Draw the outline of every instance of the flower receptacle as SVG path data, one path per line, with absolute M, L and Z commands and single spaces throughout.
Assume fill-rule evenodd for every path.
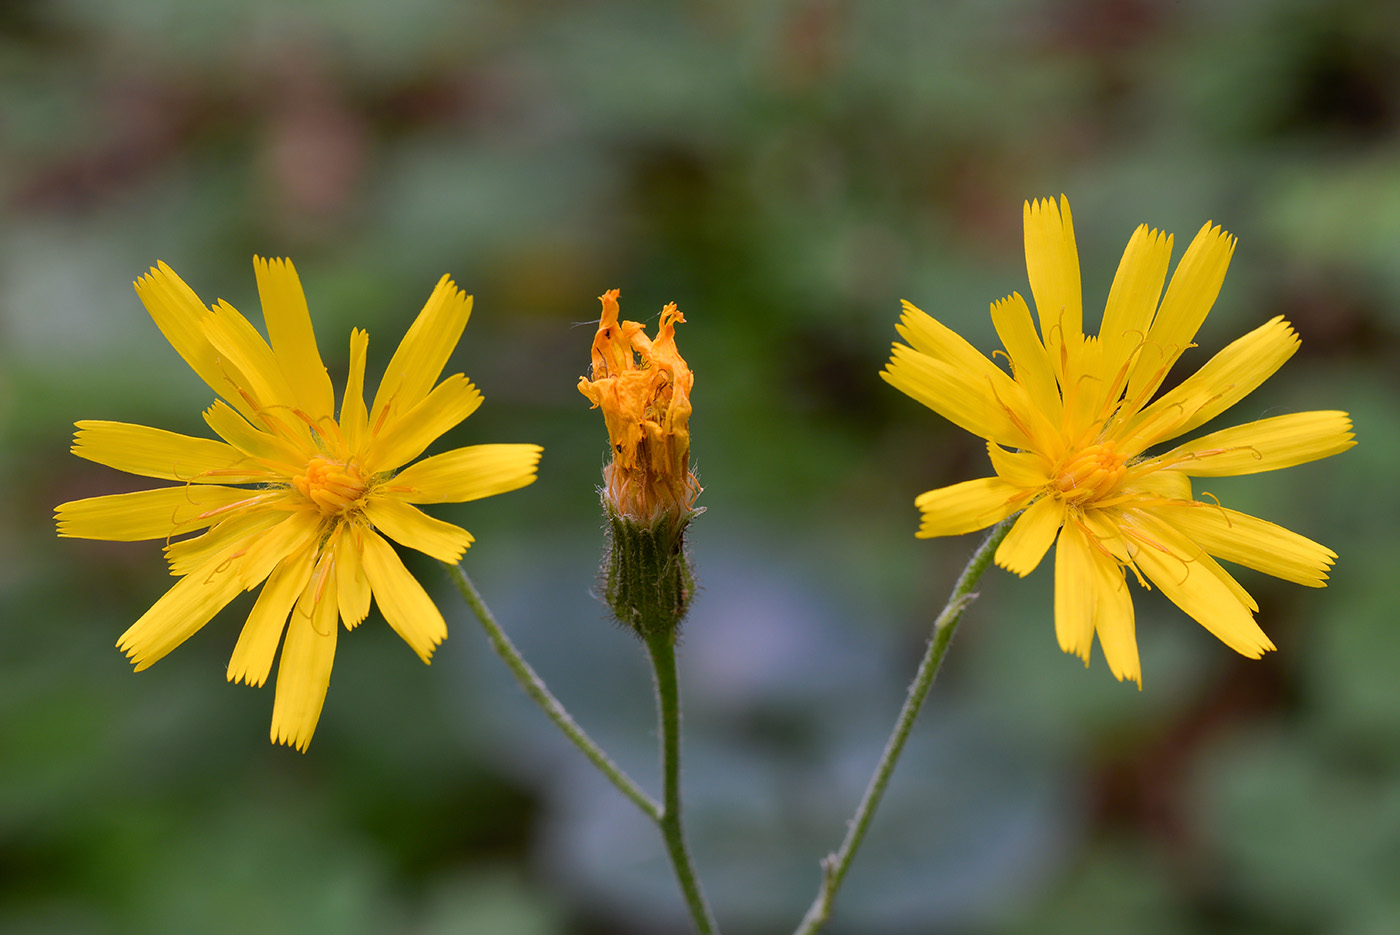
M 609 548 L 601 570 L 604 586 L 604 599 L 618 621 L 645 640 L 667 633 L 674 635 L 687 611 L 695 591 L 695 578 L 684 546 L 684 532 L 691 519 L 703 510 L 694 510 L 682 515 L 668 515 L 648 524 L 618 512 L 604 495 L 603 502 L 608 521 Z

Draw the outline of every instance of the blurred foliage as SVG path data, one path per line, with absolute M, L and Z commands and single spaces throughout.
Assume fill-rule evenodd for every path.
M 547 3 L 14 0 L 0 7 L 0 460 L 11 484 L 0 526 L 0 925 L 5 933 L 365 932 L 653 935 L 687 930 L 658 839 L 514 689 L 429 561 L 413 564 L 438 596 L 454 633 L 427 670 L 374 618 L 343 644 L 317 739 L 305 757 L 264 741 L 273 695 L 223 682 L 243 602 L 139 678 L 110 644 L 168 585 L 156 546 L 54 540 L 51 505 L 140 484 L 65 453 L 73 420 L 104 417 L 199 433 L 209 394 L 159 336 L 126 284 L 160 258 L 202 294 L 256 312 L 250 255 L 291 255 L 302 273 L 329 368 L 343 380 L 351 325 L 371 331 L 371 371 L 381 365 L 443 271 L 476 295 L 476 313 L 455 359 L 488 400 L 447 442 L 537 441 L 547 448 L 539 482 L 522 492 L 440 512 L 477 534 L 466 565 L 546 678 L 635 776 L 656 785 L 650 699 L 642 655 L 590 597 L 601 540 L 594 489 L 606 442 L 578 391 L 600 292 L 620 285 L 627 317 L 650 317 L 671 299 L 688 315 L 681 346 L 697 374 L 692 447 L 706 488 L 692 546 L 703 579 L 682 652 L 694 848 L 726 932 L 782 931 L 799 917 L 872 765 L 927 632 L 971 541 L 914 541 L 915 493 L 985 471 L 981 446 L 878 380 L 904 297 L 991 349 L 988 302 L 1024 285 L 1020 200 L 1065 191 L 1074 203 L 1088 305 L 1103 299 L 1127 235 L 1142 220 L 1176 233 L 1178 250 L 1208 217 L 1241 237 L 1224 293 L 1181 372 L 1266 318 L 1285 313 L 1304 336 L 1301 353 L 1232 416 L 1345 407 L 1362 444 L 1335 461 L 1211 486 L 1212 492 L 1333 546 L 1342 555 L 1326 592 L 1244 574 L 1280 651 L 1258 663 L 1236 658 L 1155 595 L 1137 595 L 1145 675 L 1142 693 L 1056 650 L 1047 574 L 988 576 L 838 906 L 831 933 L 1388 933 L 1400 929 L 1400 627 L 1395 626 L 1400 282 L 1400 7 L 1378 0 L 863 2 L 832 0 Z

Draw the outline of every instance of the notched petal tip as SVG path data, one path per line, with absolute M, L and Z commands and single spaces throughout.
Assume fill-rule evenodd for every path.
M 226 681 L 235 684 L 241 684 L 256 688 L 260 688 L 265 684 L 269 673 L 264 673 L 259 677 L 252 674 L 246 666 L 236 668 L 229 666 L 226 670 Z
M 1113 672 L 1114 678 L 1120 682 L 1128 681 L 1134 683 L 1139 691 L 1142 691 L 1143 686 L 1142 681 L 1142 677 L 1140 672 L 1136 673 Z
M 1248 658 L 1255 659 L 1260 659 L 1268 652 L 1276 651 L 1277 647 L 1271 641 L 1266 639 L 1264 643 L 1255 647 L 1251 647 L 1248 651 L 1233 647 L 1238 652 Z
M 445 637 L 437 637 L 435 642 L 428 648 L 421 652 L 415 652 L 425 665 L 430 665 L 437 648 L 441 645 L 445 638 Z
M 312 736 L 299 736 L 296 732 L 285 729 L 275 723 L 270 730 L 270 738 L 272 743 L 293 748 L 299 753 L 306 754 Z

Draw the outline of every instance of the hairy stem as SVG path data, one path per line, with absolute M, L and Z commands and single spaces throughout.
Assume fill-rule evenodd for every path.
M 713 935 L 719 930 L 704 896 L 687 846 L 682 823 L 682 808 L 680 790 L 680 706 L 675 657 L 675 639 L 673 629 L 654 633 L 647 637 L 647 645 L 654 668 L 658 703 L 658 713 L 662 744 L 663 800 L 664 806 L 659 822 L 676 876 L 697 931 L 703 935 Z
M 473 584 L 461 567 L 444 563 L 457 588 L 485 631 L 492 647 L 505 663 L 525 691 L 564 734 L 619 790 L 651 819 L 664 827 L 665 815 L 661 806 L 638 786 L 589 736 L 577 723 L 526 661 L 498 624 Z
M 846 836 L 837 851 L 822 860 L 822 880 L 819 891 L 794 935 L 812 935 L 828 920 L 835 895 L 866 833 L 893 771 L 901 755 L 913 725 L 943 660 L 964 609 L 976 597 L 973 588 L 990 563 L 995 551 L 1010 529 L 1015 516 L 996 525 L 969 561 L 956 583 L 946 605 L 935 621 L 927 649 L 909 689 L 907 698 L 898 715 L 895 725 L 863 796 L 849 824 Z

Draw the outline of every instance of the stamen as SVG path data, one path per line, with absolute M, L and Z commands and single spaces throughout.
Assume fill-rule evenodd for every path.
M 231 553 L 213 569 L 209 577 L 206 579 L 205 584 L 211 583 L 215 575 L 222 573 L 232 566 L 235 561 L 243 557 L 247 553 L 248 549 L 246 547 L 235 552 Z
M 1221 503 L 1218 497 L 1209 491 L 1202 491 L 1200 496 L 1210 497 L 1214 503 L 1214 507 L 1219 510 L 1228 528 L 1233 528 L 1233 524 L 1229 517 L 1228 513 Z M 1205 505 L 1203 502 L 1199 505 Z
M 371 432 L 371 437 L 377 437 L 380 431 L 387 421 L 390 412 L 394 405 L 397 396 L 397 392 L 389 397 L 380 413 L 375 425 Z
M 1116 497 L 1093 501 L 1093 507 L 1100 509 L 1119 506 L 1124 503 L 1133 503 L 1139 506 L 1144 507 L 1172 502 L 1168 498 L 1156 497 L 1137 491 L 1123 493 Z
M 1042 489 L 1030 488 L 1021 490 L 1007 498 L 1006 503 L 1014 503 L 1037 496 L 1042 492 Z
M 292 477 L 293 486 L 304 496 L 318 506 L 323 513 L 329 515 L 343 515 L 355 508 L 368 490 L 369 484 L 353 462 L 340 462 L 318 455 L 308 462 L 303 472 Z
M 270 493 L 261 493 L 240 501 L 208 510 L 196 515 L 192 520 L 202 520 L 217 516 L 224 513 L 243 510 L 270 498 Z
M 1015 410 L 1003 401 L 997 392 L 992 380 L 988 376 L 987 381 L 990 393 L 1009 418 L 1015 428 L 1020 431 L 1026 440 L 1034 445 L 1035 437 L 1029 428 L 1015 411 Z
M 1111 439 L 1102 443 L 1072 449 L 1056 470 L 1051 484 L 1063 502 L 1074 504 L 1086 504 L 1097 501 L 1115 491 L 1127 475 L 1125 458 L 1117 452 L 1115 444 Z
M 333 633 L 321 631 L 316 625 L 316 618 L 315 609 L 325 597 L 325 591 L 331 579 L 331 572 L 334 568 L 334 549 L 328 549 L 323 552 L 310 582 L 315 584 L 312 600 L 312 611 L 309 616 L 314 632 L 323 637 L 329 637 Z M 330 628 L 334 629 L 335 623 L 332 623 Z
M 264 408 L 251 393 L 240 386 L 236 386 L 237 392 L 248 404 L 273 434 L 285 437 L 289 434 L 281 421 L 272 416 L 268 409 Z
M 1083 534 L 1093 547 L 1106 557 L 1118 562 L 1116 556 L 1102 543 L 1101 539 L 1082 519 L 1079 515 L 1072 511 L 1069 518 Z
M 348 451 L 348 442 L 337 421 L 332 416 L 322 416 L 317 419 L 313 429 L 322 437 L 333 437 L 340 452 Z
M 1196 559 L 1178 555 L 1165 546 L 1138 529 L 1124 524 L 1123 529 L 1126 535 L 1182 563 L 1183 569 L 1182 578 L 1178 581 L 1178 585 L 1184 585 L 1190 574 L 1189 565 Z

